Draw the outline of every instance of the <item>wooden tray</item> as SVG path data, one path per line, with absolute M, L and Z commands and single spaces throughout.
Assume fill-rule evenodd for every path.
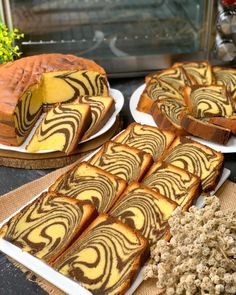
M 80 144 L 76 150 L 70 155 L 66 155 L 61 152 L 55 152 L 39 154 L 35 153 L 23 153 L 14 151 L 6 150 L 0 150 L 0 165 L 9 167 L 31 169 L 43 169 L 58 168 L 63 167 L 70 164 L 79 159 L 86 156 L 89 153 L 96 149 L 100 146 L 105 142 L 109 140 L 115 135 L 122 129 L 122 122 L 119 115 L 113 126 L 107 132 L 96 138 L 90 141 Z

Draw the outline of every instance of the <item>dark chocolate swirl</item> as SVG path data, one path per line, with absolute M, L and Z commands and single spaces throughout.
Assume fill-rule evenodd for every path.
M 146 176 L 143 180 L 142 183 L 147 186 L 159 193 L 171 199 L 176 202 L 180 205 L 185 204 L 189 197 L 192 198 L 192 189 L 194 192 L 198 188 L 199 182 L 197 178 L 184 170 L 169 164 L 165 164 L 160 162 L 153 165 Z
M 98 152 L 90 161 L 90 164 L 105 170 L 127 181 L 137 180 L 138 182 L 143 169 L 145 169 L 148 164 L 150 159 L 148 154 L 137 149 L 131 148 L 122 144 L 112 142 L 108 142 L 108 143 L 104 145 L 102 149 L 102 153 Z M 146 162 L 148 159 L 148 163 Z
M 119 135 L 115 141 L 144 151 L 151 154 L 155 160 L 161 157 L 166 148 L 168 147 L 174 138 L 174 135 L 170 133 L 166 133 L 155 127 L 144 125 L 134 123 Z
M 100 215 L 95 221 L 87 234 L 75 244 L 72 247 L 69 251 L 56 262 L 55 267 L 61 273 L 79 282 L 84 287 L 89 290 L 95 295 L 104 294 L 104 295 L 113 294 L 124 294 L 130 284 L 130 282 L 135 274 L 140 263 L 141 257 L 145 251 L 146 243 L 142 237 L 130 229 L 125 225 L 112 218 L 105 215 Z
M 204 86 L 202 87 L 194 87 L 191 92 L 190 97 L 192 103 L 193 111 L 194 116 L 198 118 L 203 118 L 211 116 L 231 116 L 233 113 L 233 108 L 230 100 L 227 95 L 225 87 L 221 86 Z
M 161 113 L 165 115 L 170 121 L 179 127 L 180 125 L 180 115 L 182 111 L 186 108 L 184 104 L 182 102 L 172 99 L 166 98 L 157 102 L 157 105 Z
M 150 246 L 154 245 L 156 242 L 164 237 L 168 229 L 168 223 L 167 221 L 173 211 L 176 207 L 176 205 L 170 202 L 165 198 L 146 188 L 139 187 L 139 184 L 131 184 L 122 196 L 122 197 L 115 206 L 109 213 L 113 216 L 120 219 L 123 222 L 127 224 L 131 227 L 139 231 L 144 237 L 148 239 Z
M 151 80 L 148 84 L 146 88 L 147 95 L 153 100 L 155 101 L 160 99 L 164 97 L 167 97 L 183 101 L 183 95 L 175 89 L 172 85 L 167 83 L 168 82 L 163 81 L 160 79 L 154 77 Z
M 212 75 L 211 68 L 207 62 L 190 62 L 188 63 L 183 63 L 182 65 L 184 69 L 187 73 L 188 74 L 193 77 L 193 78 L 199 86 L 200 85 L 211 85 L 212 83 Z
M 217 85 L 224 85 L 229 93 L 230 93 L 233 99 L 236 100 L 236 69 L 224 68 L 217 67 L 213 67 L 213 73 L 214 73 Z
M 97 72 L 91 71 L 70 71 L 72 72 L 68 72 L 61 74 L 57 75 L 54 77 L 62 80 L 73 89 L 74 95 L 66 100 L 68 101 L 72 101 L 76 99 L 77 97 L 82 96 L 88 95 L 91 96 L 98 96 L 103 95 L 105 96 L 109 95 L 108 84 L 106 77 L 106 76 Z
M 25 208 L 8 222 L 5 231 L 4 239 L 9 241 L 33 255 L 46 261 L 50 261 L 54 259 L 62 252 L 64 248 L 68 246 L 81 229 L 87 219 L 93 211 L 90 204 L 80 203 L 77 204 L 78 201 L 63 197 L 54 193 L 43 193 L 37 200 Z
M 50 187 L 50 191 L 54 191 L 79 200 L 83 200 L 90 201 L 96 208 L 99 213 L 107 211 L 116 199 L 121 193 L 126 185 L 124 181 L 115 176 L 111 175 L 100 169 L 92 166 L 84 162 L 71 170 L 64 175 Z
M 193 143 L 189 142 L 183 142 L 183 141 L 173 148 L 163 160 L 168 163 L 172 164 L 200 177 L 202 184 L 203 190 L 209 190 L 207 189 L 216 185 L 215 181 L 219 174 L 219 171 L 222 165 L 221 156 L 222 155 L 207 147 L 196 142 Z

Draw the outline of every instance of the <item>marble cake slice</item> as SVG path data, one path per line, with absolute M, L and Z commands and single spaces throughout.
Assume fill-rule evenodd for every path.
M 154 120 L 158 127 L 162 129 L 171 131 L 178 135 L 186 135 L 187 133 L 182 127 L 181 125 L 180 116 L 183 111 L 187 109 L 183 102 L 169 98 L 164 98 L 159 100 L 154 103 L 151 110 L 151 114 Z
M 72 198 L 85 201 L 90 201 L 96 208 L 99 213 L 107 212 L 126 187 L 126 181 L 118 177 L 99 168 L 93 166 L 85 162 L 82 162 L 71 169 L 64 174 L 59 177 L 55 182 L 49 189 L 49 191 L 54 191 Z
M 153 162 L 152 157 L 150 154 L 129 146 L 111 141 L 104 143 L 103 147 L 89 160 L 90 164 L 109 172 L 127 181 L 127 182 L 134 181 L 139 181 L 143 176 L 152 163 Z
M 53 265 L 54 268 L 64 275 L 69 277 L 74 280 L 79 282 L 82 286 L 90 291 L 94 294 L 112 295 L 123 295 L 130 286 L 140 267 L 148 257 L 149 253 L 147 240 L 138 233 L 125 224 L 124 224 L 117 219 L 101 213 L 80 237 Z
M 160 239 L 164 239 L 168 240 L 170 237 L 169 231 L 168 220 L 171 215 L 177 206 L 177 204 L 173 201 L 143 185 L 133 182 L 127 187 L 125 191 L 112 208 L 109 212 L 109 214 L 119 219 L 124 223 L 137 230 L 149 241 L 149 245 L 152 246 Z
M 145 185 L 151 189 L 165 196 L 174 201 L 186 211 L 192 204 L 195 199 L 200 196 L 201 190 L 201 182 L 199 177 L 183 169 L 173 165 L 163 162 L 159 161 L 154 163 L 148 171 L 141 183 Z
M 212 68 L 210 64 L 208 62 L 204 61 L 197 62 L 193 61 L 189 62 L 178 62 L 173 65 L 173 67 L 183 67 L 185 71 L 191 80 L 192 82 L 192 84 L 201 85 L 210 85 L 212 84 L 214 79 L 213 80 Z
M 188 132 L 188 133 L 203 139 L 214 142 L 219 144 L 226 145 L 230 138 L 231 134 L 231 133 L 230 129 L 215 125 L 210 123 L 210 121 L 203 120 L 195 118 L 188 114 L 184 113 L 183 113 L 181 117 L 181 124 L 182 128 Z
M 77 146 L 84 133 L 87 129 L 91 122 L 91 117 L 90 106 L 86 104 L 72 103 L 66 104 L 61 104 L 55 107 L 48 112 L 37 128 L 34 134 L 27 147 L 28 152 L 36 152 L 42 150 L 56 150 L 61 151 L 67 154 L 72 153 Z
M 45 192 L 29 205 L 24 208 L 6 223 L 0 230 L 0 237 L 14 244 L 23 250 L 49 263 L 55 260 L 82 232 L 85 228 L 97 215 L 95 207 L 91 203 L 75 200 L 53 192 Z
M 75 102 L 87 104 L 90 106 L 91 112 L 91 116 L 92 120 L 90 125 L 86 131 L 81 140 L 85 140 L 100 130 L 107 122 L 108 121 L 115 110 L 115 103 L 113 98 L 109 96 L 81 96 L 76 99 Z
M 140 97 L 137 107 L 137 110 L 141 112 L 149 113 L 151 112 L 151 108 L 154 102 L 161 99 L 161 98 L 166 97 L 183 101 L 183 94 L 178 91 L 171 84 L 159 79 L 154 76 L 148 83 Z
M 222 153 L 216 151 L 204 145 L 184 137 L 177 137 L 174 141 L 169 149 L 164 156 L 162 160 L 169 164 L 171 164 L 181 168 L 199 177 L 201 181 L 203 191 L 212 191 L 216 186 L 220 177 L 223 168 L 223 164 L 224 158 Z
M 158 159 L 163 155 L 164 151 L 168 148 L 175 137 L 174 133 L 168 131 L 160 130 L 159 128 L 146 125 L 142 125 L 137 123 L 132 123 L 122 132 L 113 140 L 116 142 L 121 143 L 144 151 L 151 154 L 154 160 Z
M 234 68 L 233 68 L 214 67 L 213 68 L 213 72 L 215 79 L 215 83 L 218 85 L 224 85 L 231 96 L 234 102 L 236 109 L 236 69 Z
M 213 117 L 208 119 L 208 122 L 225 128 L 230 130 L 232 134 L 236 135 L 236 117 L 235 115 L 228 118 L 224 117 Z
M 232 116 L 234 111 L 233 106 L 231 99 L 226 90 L 224 86 L 211 85 L 209 86 L 195 86 L 191 87 L 187 86 L 184 90 L 184 98 L 187 108 L 187 112 L 191 115 L 196 118 L 204 118 L 218 116 L 228 116 L 226 117 Z

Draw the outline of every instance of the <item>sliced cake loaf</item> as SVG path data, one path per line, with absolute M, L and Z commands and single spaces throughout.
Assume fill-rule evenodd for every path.
M 0 236 L 6 240 L 9 241 L 19 247 L 23 250 L 49 263 L 53 261 L 79 236 L 84 229 L 97 215 L 95 208 L 91 203 L 76 200 L 51 192 L 47 193 L 44 193 L 34 201 L 23 209 L 6 223 L 0 230 Z
M 112 294 L 117 295 L 123 295 L 130 286 L 140 267 L 148 257 L 147 243 L 146 239 L 126 225 L 116 219 L 102 213 L 87 229 L 79 239 L 57 260 L 53 266 L 62 274 L 69 277 L 74 280 L 78 281 L 81 285 L 94 294 L 99 294 L 108 295 Z
M 213 117 L 208 119 L 208 122 L 212 123 L 216 125 L 221 126 L 225 128 L 230 130 L 232 134 L 236 135 L 236 116 L 232 116 L 228 118 L 222 117 Z
M 183 97 L 182 93 L 178 92 L 172 85 L 160 79 L 153 77 L 148 83 L 145 88 L 140 98 L 137 106 L 137 110 L 142 112 L 149 113 L 151 112 L 151 108 L 154 102 L 164 97 L 172 98 L 178 100 L 183 101 Z
M 187 133 L 181 126 L 180 115 L 185 109 L 186 111 L 186 107 L 183 102 L 169 98 L 164 98 L 159 100 L 154 103 L 151 110 L 151 114 L 154 120 L 158 127 L 162 129 L 171 131 L 178 135 L 186 135 Z
M 86 104 L 73 103 L 69 104 L 61 104 L 55 107 L 48 112 L 37 128 L 32 138 L 27 147 L 28 152 L 34 152 L 42 150 L 58 150 L 63 152 L 69 155 L 77 146 L 84 133 L 90 125 L 91 121 L 91 117 L 90 106 Z
M 80 200 L 89 201 L 94 205 L 99 213 L 107 212 L 108 210 L 124 190 L 126 186 L 126 181 L 118 177 L 99 168 L 93 166 L 85 162 L 83 162 L 77 165 L 67 172 L 59 177 L 55 182 L 49 189 L 49 191 L 54 191 L 61 194 Z
M 122 222 L 127 224 L 131 227 L 139 231 L 144 237 L 148 239 L 150 247 L 151 246 L 155 245 L 158 240 L 163 239 L 168 240 L 170 237 L 168 223 L 167 221 L 177 206 L 177 204 L 171 200 L 148 188 L 138 183 L 131 183 L 111 210 L 109 214 L 121 220 Z
M 174 133 L 167 131 L 163 131 L 155 127 L 150 126 L 146 125 L 142 125 L 137 123 L 132 123 L 122 132 L 114 139 L 114 141 L 120 143 L 128 145 L 128 146 L 137 148 L 151 154 L 154 160 L 156 160 L 160 158 L 165 150 L 168 148 L 175 137 Z
M 213 81 L 212 69 L 210 64 L 209 63 L 205 61 L 200 61 L 202 62 L 181 62 L 175 63 L 173 67 L 183 67 L 188 76 L 191 80 L 192 84 L 201 85 L 211 85 Z
M 173 165 L 164 162 L 158 161 L 152 165 L 146 174 L 144 179 L 142 180 L 142 184 L 146 185 L 151 189 L 165 196 L 174 201 L 186 211 L 192 204 L 195 199 L 200 196 L 201 190 L 201 182 L 199 177 L 190 173 L 183 169 Z
M 229 140 L 231 134 L 230 130 L 223 127 L 212 124 L 209 121 L 197 119 L 190 115 L 182 113 L 181 120 L 181 125 L 184 130 L 190 134 L 219 144 L 226 145 Z
M 177 137 L 174 141 L 164 157 L 163 156 L 163 161 L 181 168 L 193 174 L 198 176 L 201 180 L 203 191 L 211 191 L 216 187 L 217 183 L 222 171 L 224 158 L 222 154 L 206 146 L 194 141 L 184 137 Z
M 234 101 L 236 107 L 236 69 L 234 68 L 233 68 L 214 67 L 213 68 L 213 73 L 215 77 L 215 83 L 218 85 L 224 85 Z
M 110 141 L 103 145 L 103 146 L 89 161 L 90 164 L 105 170 L 119 177 L 120 177 L 128 182 L 133 181 L 139 181 L 153 162 L 152 157 L 149 153 L 144 152 L 138 149 L 122 144 Z
M 228 116 L 228 117 L 233 115 L 233 106 L 230 98 L 224 86 L 211 85 L 209 86 L 201 86 L 185 87 L 184 92 L 184 99 L 188 110 L 187 112 L 196 118 L 204 118 L 218 116 Z
M 104 126 L 115 110 L 115 103 L 113 98 L 108 96 L 81 96 L 83 97 L 78 97 L 75 101 L 75 102 L 80 103 L 82 103 L 90 105 L 92 121 L 89 127 L 83 136 L 82 140 L 88 139 L 91 136 L 98 131 Z

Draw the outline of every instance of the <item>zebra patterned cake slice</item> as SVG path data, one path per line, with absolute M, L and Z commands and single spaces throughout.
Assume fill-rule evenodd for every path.
M 62 71 L 43 73 L 42 78 L 43 104 L 52 104 L 60 102 L 70 102 L 74 100 L 78 97 L 87 95 L 92 96 L 109 96 L 109 91 L 108 82 L 105 74 L 102 74 L 95 71 L 79 71 L 76 70 L 72 71 Z
M 91 117 L 90 106 L 85 104 L 74 103 L 68 104 L 61 104 L 55 107 L 48 112 L 45 116 L 36 130 L 32 138 L 27 147 L 28 152 L 36 152 L 42 150 L 57 150 L 69 154 L 76 148 L 85 131 L 89 126 L 91 121 Z
M 213 81 L 212 69 L 210 64 L 207 62 L 202 61 L 200 62 L 181 62 L 175 63 L 173 67 L 183 67 L 185 71 L 191 80 L 193 84 L 200 85 L 211 85 Z
M 119 219 L 124 223 L 137 230 L 149 241 L 149 245 L 152 246 L 160 239 L 164 239 L 168 240 L 170 237 L 169 231 L 168 220 L 174 210 L 177 206 L 177 204 L 171 200 L 145 186 L 141 185 L 138 183 L 131 183 L 127 188 L 120 198 L 117 202 L 109 212 L 110 215 L 115 217 Z
M 217 183 L 222 171 L 224 158 L 222 154 L 204 145 L 184 137 L 177 137 L 174 141 L 169 149 L 164 156 L 162 160 L 165 162 L 181 168 L 197 176 L 201 179 L 201 183 L 203 191 L 211 191 L 216 187 Z
M 138 233 L 116 219 L 105 214 L 101 214 L 87 229 L 73 245 L 57 260 L 53 266 L 61 273 L 80 283 L 84 287 L 94 294 L 113 295 L 123 295 L 131 284 L 140 267 L 145 261 L 149 254 L 147 246 L 147 240 Z
M 51 192 L 42 194 L 37 199 L 23 209 L 6 223 L 0 230 L 0 237 L 1 237 L 19 247 L 23 250 L 49 263 L 56 259 L 81 233 L 85 228 L 97 215 L 97 213 L 94 206 L 90 203 L 76 200 Z
M 188 111 L 193 117 L 198 118 L 202 118 L 218 116 L 226 116 L 228 117 L 233 115 L 233 106 L 230 98 L 224 86 L 211 85 L 209 86 L 200 86 L 186 87 L 184 91 L 184 99 L 187 106 Z
M 129 147 L 129 146 L 111 141 L 109 141 L 103 145 L 103 146 L 89 161 L 90 164 L 109 172 L 127 181 L 127 182 L 134 181 L 139 181 L 143 176 L 152 163 L 153 161 L 151 155 L 136 148 Z
M 121 143 L 144 151 L 152 155 L 153 159 L 156 160 L 160 158 L 163 154 L 166 149 L 168 148 L 175 137 L 174 133 L 168 131 L 164 131 L 152 126 L 137 124 L 139 123 L 132 123 L 121 133 L 113 140 L 116 142 Z
M 154 77 L 148 82 L 148 83 L 140 97 L 137 107 L 137 110 L 142 112 L 149 113 L 151 112 L 151 109 L 154 102 L 161 99 L 161 98 L 166 97 L 178 100 L 183 101 L 183 97 L 182 93 L 181 93 L 175 89 L 175 87 L 165 81 L 163 81 Z
M 80 200 L 89 201 L 94 205 L 99 213 L 107 212 L 126 187 L 126 181 L 114 175 L 103 170 L 93 166 L 85 162 L 83 162 L 77 165 L 57 179 L 53 185 L 49 189 L 49 191 L 53 191 L 67 196 L 73 198 Z
M 91 136 L 98 131 L 104 126 L 111 116 L 115 110 L 115 103 L 113 98 L 108 96 L 83 96 L 76 99 L 75 102 L 88 104 L 90 107 L 92 120 L 90 125 L 83 136 L 82 140 L 88 139 Z
M 159 161 L 151 166 L 141 183 L 145 185 L 151 189 L 163 195 L 176 202 L 180 206 L 186 210 L 191 206 L 194 200 L 200 195 L 201 191 L 201 182 L 199 177 L 190 173 L 187 171 L 176 166 Z

